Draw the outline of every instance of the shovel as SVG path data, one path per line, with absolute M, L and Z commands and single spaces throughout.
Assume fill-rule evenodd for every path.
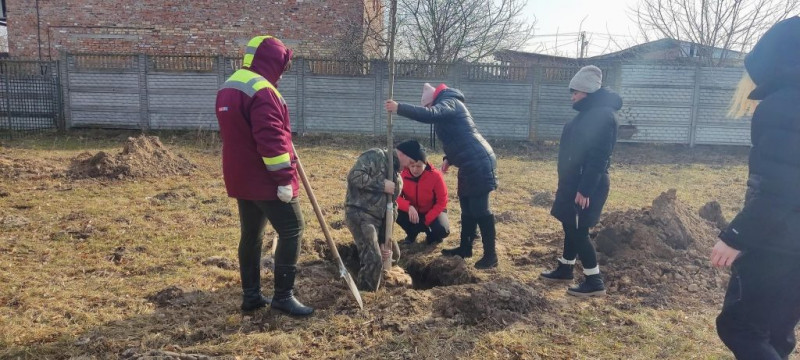
M 360 309 L 363 310 L 363 301 L 355 283 L 346 268 L 341 258 L 337 248 L 331 236 L 326 222 L 320 209 L 312 189 L 308 180 L 296 149 L 292 143 L 294 153 L 297 160 L 297 170 L 309 198 L 312 204 L 314 211 L 319 222 L 329 247 L 337 264 L 339 270 L 339 274 L 345 281 L 347 285 L 358 304 Z

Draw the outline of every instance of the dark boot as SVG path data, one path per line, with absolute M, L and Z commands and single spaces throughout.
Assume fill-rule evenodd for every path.
M 444 249 L 441 251 L 442 255 L 447 256 L 458 256 L 464 258 L 468 258 L 472 257 L 472 251 L 473 239 L 468 235 L 462 234 L 462 236 L 459 247 L 448 249 Z
M 570 288 L 566 291 L 570 295 L 581 297 L 604 296 L 606 292 L 602 278 L 600 274 L 593 275 L 586 275 L 585 280 L 576 287 Z
M 462 215 L 462 228 L 459 248 L 444 249 L 440 252 L 445 256 L 458 256 L 464 258 L 468 258 L 472 257 L 472 248 L 477 225 L 477 221 L 473 218 Z
M 476 269 L 487 269 L 497 267 L 498 263 L 498 259 L 495 253 L 488 253 L 490 254 L 484 253 L 483 257 L 479 260 L 474 265 Z
M 475 267 L 479 269 L 495 268 L 498 264 L 498 259 L 496 254 L 495 243 L 496 236 L 494 215 L 489 215 L 479 219 L 478 224 L 482 235 L 483 251 L 484 251 L 482 259 L 475 263 Z
M 274 294 L 271 305 L 272 309 L 279 310 L 291 316 L 307 316 L 313 313 L 314 309 L 306 306 L 299 302 L 293 295 L 293 290 L 296 272 L 296 266 L 290 265 L 282 265 L 275 268 L 275 285 Z
M 405 238 L 401 243 L 401 244 L 406 245 L 411 245 L 415 243 L 416 241 L 417 234 L 416 233 L 414 234 L 408 234 Z
M 244 290 L 243 295 L 243 300 L 241 306 L 241 311 L 252 311 L 261 308 L 265 307 L 271 303 L 272 299 L 263 295 L 260 288 L 256 289 L 250 289 Z
M 242 286 L 243 292 L 241 308 L 242 311 L 252 311 L 266 306 L 271 303 L 271 298 L 265 296 L 261 293 L 260 272 L 261 274 L 260 262 L 253 263 L 254 259 L 240 259 L 240 274 L 242 282 Z
M 574 278 L 574 265 L 570 264 L 565 264 L 558 261 L 558 265 L 555 270 L 547 272 L 541 272 L 540 277 L 547 280 L 563 282 L 571 282 Z
M 440 237 L 432 234 L 428 234 L 425 240 L 426 244 L 431 245 L 435 245 L 440 243 L 444 240 Z

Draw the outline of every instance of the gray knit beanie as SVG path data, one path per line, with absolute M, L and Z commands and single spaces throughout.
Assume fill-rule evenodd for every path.
M 602 78 L 602 71 L 596 66 L 590 65 L 582 68 L 577 72 L 569 83 L 569 87 L 571 90 L 575 90 L 587 93 L 593 93 L 601 88 Z

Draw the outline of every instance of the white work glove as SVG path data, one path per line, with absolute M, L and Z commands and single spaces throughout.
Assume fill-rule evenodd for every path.
M 280 200 L 286 203 L 288 203 L 292 200 L 293 196 L 293 189 L 291 184 L 288 185 L 278 186 L 277 191 L 277 195 Z

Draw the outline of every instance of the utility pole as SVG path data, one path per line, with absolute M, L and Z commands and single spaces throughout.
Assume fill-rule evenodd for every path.
M 580 40 L 579 38 L 580 46 L 580 53 L 578 57 L 582 59 L 586 57 L 586 53 L 588 44 L 589 44 L 587 40 L 586 39 L 586 32 L 581 30 L 580 35 Z

